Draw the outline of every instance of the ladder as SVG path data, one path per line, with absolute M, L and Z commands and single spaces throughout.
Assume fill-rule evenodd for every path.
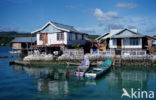
M 113 66 L 116 66 L 120 67 L 121 65 L 121 57 L 117 58 L 116 56 L 113 61 Z

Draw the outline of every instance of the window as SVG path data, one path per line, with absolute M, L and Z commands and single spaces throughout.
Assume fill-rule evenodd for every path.
M 141 39 L 137 38 L 131 38 L 130 41 L 130 45 L 139 45 L 140 44 L 139 41 Z
M 116 44 L 116 39 L 112 39 L 113 43 L 113 46 L 117 45 Z
M 121 40 L 123 40 L 123 45 L 127 45 L 129 41 L 129 39 L 125 38 Z
M 82 40 L 84 40 L 84 35 L 82 35 Z
M 64 34 L 62 33 L 57 33 L 57 40 L 64 40 Z
M 71 41 L 73 36 L 70 32 L 69 35 L 69 41 Z
M 78 40 L 78 36 L 79 35 L 75 34 L 75 39 Z
M 41 33 L 39 35 L 39 40 L 43 40 L 43 37 Z

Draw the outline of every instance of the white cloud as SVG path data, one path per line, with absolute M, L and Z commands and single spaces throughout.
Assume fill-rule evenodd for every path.
M 104 25 L 100 27 L 98 26 L 100 25 L 93 25 L 95 26 L 90 26 L 80 27 L 76 27 L 76 29 L 82 32 L 87 32 L 85 33 L 96 35 L 100 35 L 108 31 L 106 28 L 106 26 Z
M 133 3 L 119 3 L 115 6 L 118 8 L 125 8 L 130 9 L 137 8 L 137 4 Z
M 105 33 L 110 31 L 110 29 L 116 29 L 131 28 L 129 29 L 133 28 L 137 28 L 139 32 L 140 33 L 146 35 L 151 35 L 151 36 L 155 34 L 156 32 L 156 27 L 153 27 L 156 25 L 155 22 L 156 24 L 156 19 L 155 18 L 151 19 L 153 18 L 144 17 L 136 16 L 134 17 L 130 16 L 126 16 L 128 17 L 125 17 L 119 20 L 114 20 L 110 21 L 100 22 L 91 26 L 78 27 L 76 28 L 80 31 L 85 32 L 90 34 L 101 35 Z M 152 21 L 153 23 L 150 22 Z
M 80 30 L 78 31 L 89 33 L 87 34 L 101 35 L 105 33 L 110 31 L 110 29 L 120 29 L 124 28 L 124 25 L 118 23 L 114 23 L 108 22 L 110 23 L 102 23 L 96 24 L 93 26 L 80 27 L 76 27 L 76 29 Z
M 98 21 L 111 20 L 115 19 L 120 18 L 120 17 L 117 12 L 110 12 L 112 11 L 104 13 L 101 9 L 97 8 L 94 10 L 94 15 L 95 17 Z

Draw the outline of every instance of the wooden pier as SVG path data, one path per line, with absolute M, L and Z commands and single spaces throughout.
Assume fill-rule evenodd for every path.
M 27 62 L 16 60 L 9 62 L 10 65 L 15 64 L 27 66 L 31 65 L 30 62 Z

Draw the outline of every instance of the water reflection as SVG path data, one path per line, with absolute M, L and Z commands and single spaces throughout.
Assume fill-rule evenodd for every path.
M 75 67 L 69 67 L 55 66 L 47 66 L 45 67 L 39 66 L 40 67 L 36 66 L 28 67 L 24 66 L 14 65 L 13 68 L 14 71 L 22 71 L 24 70 L 27 74 L 40 79 L 44 79 L 55 80 L 64 80 L 66 79 L 65 75 L 66 77 L 66 73 L 67 71 L 72 72 L 75 70 Z
M 83 78 L 79 78 L 74 76 L 72 72 L 77 68 L 75 67 L 71 66 L 49 66 L 39 67 L 35 66 L 31 67 L 25 67 L 14 65 L 13 68 L 14 71 L 23 71 L 27 74 L 31 76 L 33 80 L 37 80 L 37 91 L 42 93 L 42 92 L 51 94 L 54 96 L 59 96 L 57 97 L 64 96 L 69 96 L 74 93 L 79 93 L 79 91 L 81 95 L 84 94 L 86 87 L 89 92 L 89 93 L 85 95 L 91 95 L 90 91 L 97 93 L 102 92 L 108 95 L 113 94 L 117 92 L 120 95 L 117 95 L 118 98 L 122 98 L 121 97 L 122 88 L 130 89 L 132 88 L 136 89 L 147 90 L 148 88 L 148 82 L 150 78 L 151 77 L 156 75 L 155 72 L 156 74 L 155 68 L 144 67 L 140 68 L 132 67 L 123 67 L 115 69 L 111 69 L 111 72 L 110 72 L 106 74 L 102 77 L 96 80 L 87 80 Z M 68 77 L 66 77 L 67 72 L 70 72 L 70 76 Z M 96 89 L 98 88 L 101 90 L 100 91 Z M 115 97 L 110 97 L 113 98 Z
M 16 65 L 14 65 L 13 68 L 14 71 L 25 71 L 25 73 L 31 76 L 33 80 L 37 80 L 37 88 L 38 92 L 47 92 L 56 96 L 57 96 L 63 95 L 64 96 L 68 94 L 70 86 L 72 89 L 73 83 L 73 82 L 78 81 L 75 83 L 78 83 L 77 87 L 80 87 L 85 85 L 84 80 L 84 78 L 81 78 L 75 77 L 73 73 L 76 68 L 77 67 L 72 66 L 68 67 L 70 66 L 53 66 L 39 67 L 35 66 L 31 67 L 27 67 Z M 67 72 L 71 73 L 69 77 L 66 77 Z M 81 81 L 80 85 L 79 82 L 79 81 Z
M 136 89 L 147 90 L 148 88 L 148 81 L 150 76 L 151 78 L 152 73 L 156 74 L 155 73 L 153 69 L 154 68 L 147 67 L 143 67 L 139 68 L 135 67 L 121 67 L 123 68 L 112 69 L 112 73 L 110 73 L 109 77 L 106 78 L 106 79 L 109 83 L 109 88 L 112 89 L 118 89 L 122 90 L 120 89 L 125 88 L 129 89 L 132 88 Z

